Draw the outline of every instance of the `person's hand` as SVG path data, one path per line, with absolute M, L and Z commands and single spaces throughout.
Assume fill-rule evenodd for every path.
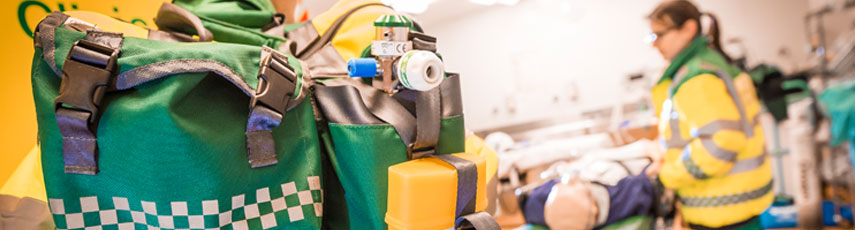
M 646 149 L 646 156 L 650 158 L 652 162 L 648 167 L 645 174 L 649 177 L 652 177 L 656 175 L 660 172 L 662 165 L 664 161 L 664 152 L 659 144 L 650 144 Z

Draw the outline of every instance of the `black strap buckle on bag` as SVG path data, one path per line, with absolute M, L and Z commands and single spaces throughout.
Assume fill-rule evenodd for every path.
M 97 120 L 100 102 L 112 81 L 116 67 L 116 60 L 118 56 L 119 49 L 114 49 L 85 40 L 79 40 L 73 46 L 68 55 L 68 59 L 64 63 L 62 70 L 63 74 L 59 95 L 55 101 L 57 110 L 66 106 L 71 106 L 72 109 L 85 111 L 90 113 L 89 123 L 93 123 Z
M 278 162 L 275 149 L 275 145 L 272 133 L 272 129 L 279 126 L 283 120 L 297 88 L 297 75 L 292 67 L 288 65 L 287 57 L 274 51 L 268 56 L 263 58 L 256 95 L 250 100 L 250 113 L 246 131 L 248 159 L 251 167 L 255 168 L 273 165 Z
M 112 84 L 117 68 L 117 58 L 121 48 L 113 48 L 88 40 L 78 40 L 72 47 L 62 68 L 62 80 L 58 96 L 55 100 L 55 110 L 58 127 L 63 137 L 63 155 L 66 173 L 86 174 L 93 175 L 97 173 L 97 124 L 100 117 L 100 108 L 101 101 Z M 120 42 L 121 34 L 111 34 L 102 38 L 97 35 L 91 36 L 97 41 L 112 36 Z
M 256 96 L 251 99 L 250 108 L 260 105 L 270 108 L 284 116 L 288 105 L 295 91 L 296 85 L 297 75 L 292 67 L 288 64 L 287 57 L 281 55 L 277 53 L 271 53 L 270 57 L 263 61 L 259 77 L 259 81 Z

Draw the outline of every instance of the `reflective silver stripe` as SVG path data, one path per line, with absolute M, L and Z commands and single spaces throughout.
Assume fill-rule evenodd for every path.
M 670 118 L 669 127 L 671 131 L 671 138 L 665 141 L 668 148 L 682 148 L 689 144 L 692 141 L 683 138 L 679 128 L 679 120 L 673 117 Z M 672 113 L 673 115 L 673 108 Z
M 687 146 L 684 150 L 684 151 L 681 157 L 684 165 L 684 167 L 690 175 L 691 175 L 696 179 L 705 179 L 710 177 L 704 173 L 702 169 L 691 159 L 689 152 L 691 152 L 690 147 Z
M 768 155 L 765 149 L 762 154 L 751 158 L 739 160 L 735 162 L 728 174 L 729 175 L 750 171 L 756 169 L 760 167 L 764 164 L 766 160 Z
M 742 125 L 740 121 L 724 120 L 715 120 L 692 132 L 692 136 L 695 138 L 700 137 L 712 137 L 716 133 L 722 130 L 727 130 L 742 131 Z
M 771 192 L 773 181 L 769 181 L 765 186 L 748 192 L 730 195 L 707 197 L 681 197 L 682 205 L 685 207 L 701 208 L 699 207 L 714 207 L 723 206 L 741 203 L 757 199 Z
M 723 161 L 730 162 L 734 162 L 737 158 L 738 153 L 733 151 L 727 150 L 720 147 L 716 144 L 712 138 L 707 138 L 701 137 L 703 138 L 699 138 L 706 151 L 711 155 L 716 158 Z
M 673 101 L 670 107 L 669 116 L 670 121 L 669 124 L 671 132 L 671 138 L 665 141 L 668 148 L 683 148 L 688 145 L 691 141 L 682 137 L 682 133 L 680 131 L 679 119 L 675 115 L 676 113 L 674 108 Z M 669 101 L 673 96 L 673 90 L 676 85 L 685 78 L 688 73 L 688 69 L 686 66 L 682 66 L 678 71 L 673 80 L 669 86 L 668 95 Z
M 716 75 L 723 80 L 727 89 L 728 93 L 730 94 L 733 101 L 740 115 L 741 121 L 743 126 L 742 128 L 745 133 L 747 139 L 753 136 L 753 128 L 749 126 L 745 109 L 740 98 L 740 96 L 736 90 L 735 86 L 731 77 L 727 74 L 721 70 L 718 70 Z

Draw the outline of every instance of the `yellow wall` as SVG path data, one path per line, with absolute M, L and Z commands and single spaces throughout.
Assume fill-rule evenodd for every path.
M 0 10 L 2 38 L 0 54 L 0 100 L 0 131 L 0 155 L 0 184 L 4 183 L 18 164 L 36 143 L 37 135 L 37 128 L 30 79 L 30 71 L 33 52 L 31 33 L 39 21 L 53 11 L 66 11 L 79 10 L 96 12 L 142 26 L 155 27 L 152 20 L 163 0 L 122 1 L 86 0 L 2 0 L 0 4 Z

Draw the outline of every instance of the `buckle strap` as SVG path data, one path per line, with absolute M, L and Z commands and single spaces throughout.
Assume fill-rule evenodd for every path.
M 476 208 L 476 202 L 478 175 L 477 165 L 473 162 L 453 155 L 435 155 L 435 157 L 454 167 L 457 172 L 457 193 L 455 213 L 455 218 L 474 213 Z
M 289 65 L 287 57 L 269 48 L 269 55 L 262 58 L 261 68 L 259 72 L 256 94 L 250 99 L 250 113 L 246 130 L 246 139 L 248 160 L 252 168 L 274 165 L 278 162 L 275 152 L 275 145 L 272 133 L 272 129 L 279 126 L 287 111 L 297 88 L 297 75 L 293 68 Z
M 455 222 L 455 229 L 458 230 L 470 229 L 481 230 L 497 230 L 501 229 L 500 225 L 496 221 L 489 213 L 483 212 L 479 212 L 467 215 L 457 218 Z
M 88 31 L 86 39 L 75 42 L 70 51 L 62 68 L 62 80 L 58 96 L 55 100 L 55 111 L 58 128 L 63 138 L 63 155 L 66 173 L 85 174 L 93 175 L 97 173 L 97 126 L 100 116 L 100 105 L 105 93 L 112 88 L 117 68 L 117 60 L 122 41 L 122 34 L 96 31 Z
M 416 97 L 416 116 L 415 139 L 408 147 L 408 159 L 415 159 L 435 154 L 437 145 L 439 141 L 439 137 L 441 125 L 441 101 L 439 88 L 435 88 L 428 91 L 418 91 Z
M 452 155 L 437 155 L 433 156 L 452 166 L 456 169 L 458 177 L 457 180 L 457 192 L 455 212 L 455 229 L 497 230 L 501 228 L 491 215 L 485 212 L 475 212 L 476 208 L 477 187 L 478 179 L 478 171 L 477 166 L 474 162 Z

